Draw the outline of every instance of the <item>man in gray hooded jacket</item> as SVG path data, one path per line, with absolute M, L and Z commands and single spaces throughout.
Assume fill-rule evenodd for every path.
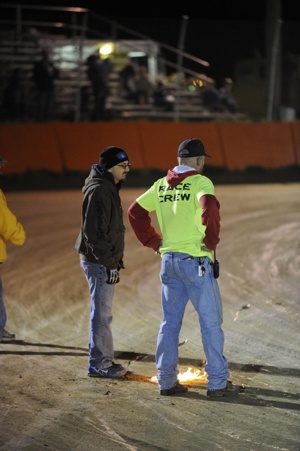
M 94 164 L 82 190 L 84 195 L 82 207 L 81 229 L 74 247 L 80 256 L 80 264 L 89 286 L 91 303 L 90 316 L 88 375 L 92 377 L 119 378 L 126 374 L 126 369 L 113 361 L 114 355 L 113 339 L 111 330 L 112 314 L 112 303 L 114 291 L 114 285 L 120 281 L 119 272 L 123 267 L 124 239 L 125 228 L 123 222 L 123 212 L 119 195 L 120 188 L 130 169 L 129 159 L 125 151 L 117 146 L 111 146 L 103 149 L 99 158 L 99 164 Z

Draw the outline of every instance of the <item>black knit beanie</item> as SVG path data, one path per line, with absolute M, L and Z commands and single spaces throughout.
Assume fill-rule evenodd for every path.
M 129 159 L 125 151 L 121 148 L 114 146 L 110 146 L 105 148 L 101 151 L 101 152 L 99 156 L 99 165 L 105 169 L 106 170 L 107 170 L 120 163 L 125 161 L 129 161 Z

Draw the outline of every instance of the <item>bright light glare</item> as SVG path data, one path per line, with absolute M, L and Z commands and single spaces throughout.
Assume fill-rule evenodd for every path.
M 100 55 L 108 55 L 112 53 L 113 51 L 113 44 L 111 43 L 107 43 L 105 44 L 99 48 L 99 51 Z

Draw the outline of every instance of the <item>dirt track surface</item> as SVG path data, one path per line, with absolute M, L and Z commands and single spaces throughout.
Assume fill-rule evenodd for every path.
M 18 340 L 12 344 L 0 344 L 1 377 L 0 394 L 0 450 L 95 450 L 112 451 L 159 450 L 300 451 L 299 394 L 300 360 L 299 356 L 300 220 L 300 184 L 216 186 L 216 193 L 221 203 L 221 242 L 217 251 L 222 271 L 219 281 L 224 311 L 225 354 L 228 358 L 232 381 L 247 387 L 238 399 L 216 401 L 207 397 L 205 379 L 189 385 L 189 391 L 185 396 L 161 397 L 156 384 L 149 381 L 156 374 L 154 357 L 157 334 L 161 318 L 159 273 L 160 258 L 136 240 L 127 221 L 126 208 L 144 190 L 124 188 L 121 192 L 126 228 L 125 268 L 115 292 L 113 329 L 116 359 L 128 369 L 128 376 L 121 380 L 87 378 L 89 294 L 74 246 L 79 227 L 82 196 L 80 191 L 6 193 L 9 205 L 19 218 L 27 232 L 27 240 L 23 247 L 8 246 L 8 259 L 2 269 L 5 301 L 8 313 L 7 329 L 16 333 Z M 180 338 L 180 370 L 199 369 L 204 356 L 196 314 L 188 304 Z

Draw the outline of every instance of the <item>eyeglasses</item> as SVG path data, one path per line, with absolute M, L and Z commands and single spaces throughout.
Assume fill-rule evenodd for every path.
M 121 164 L 115 165 L 121 167 L 124 169 L 128 169 L 126 168 L 130 169 L 131 168 L 131 164 L 127 163 L 129 164 Z

